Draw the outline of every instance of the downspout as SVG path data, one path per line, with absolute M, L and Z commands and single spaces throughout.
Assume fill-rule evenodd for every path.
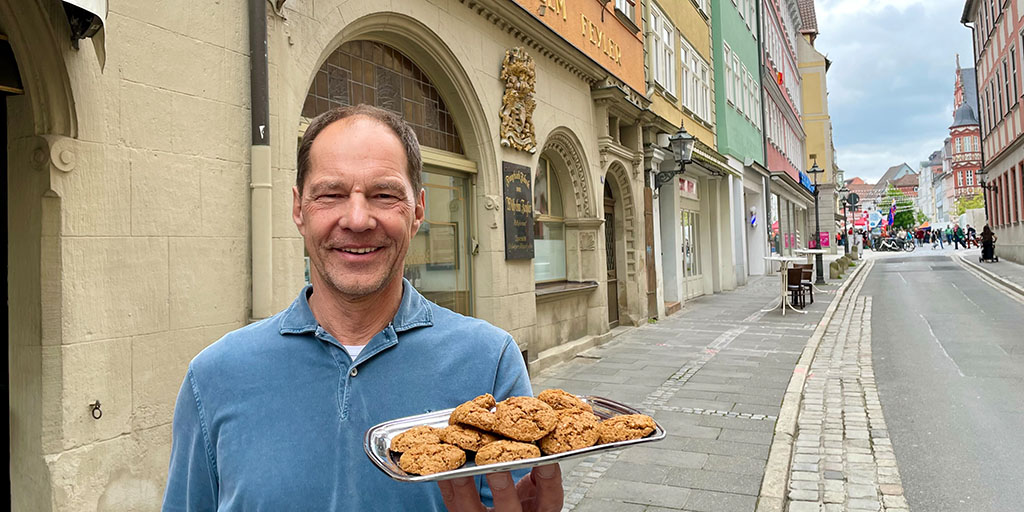
M 983 141 L 985 136 L 982 132 L 983 125 L 982 120 L 981 96 L 978 75 L 978 53 L 976 33 L 976 27 L 969 25 L 961 19 L 962 25 L 970 29 L 972 33 L 972 46 L 975 77 L 974 81 L 975 83 L 976 97 L 978 101 L 979 140 Z M 987 175 L 987 170 L 985 164 L 985 157 L 984 144 L 979 144 L 979 152 L 981 156 L 981 170 L 978 174 Z M 986 224 L 988 224 L 989 218 L 989 211 L 987 199 L 987 189 L 983 185 L 983 199 Z M 1020 50 L 1024 51 L 1024 47 Z M 1014 76 L 1014 80 L 1018 79 Z
M 756 0 L 756 17 L 758 52 L 758 60 L 759 66 L 758 73 L 760 85 L 760 95 L 762 110 L 761 122 L 762 140 L 762 155 L 763 167 L 769 172 L 769 176 L 763 178 L 764 198 L 764 213 L 766 233 L 766 239 L 771 241 L 771 203 L 770 199 L 771 195 L 771 170 L 768 166 L 767 155 L 767 138 L 766 121 L 768 117 L 766 109 L 766 98 L 763 84 L 764 56 L 764 48 L 762 26 L 762 21 L 763 13 L 761 0 Z
M 269 317 L 272 313 L 272 216 L 271 149 L 269 143 L 269 98 L 266 0 L 249 0 L 250 86 L 251 124 L 251 170 L 250 174 L 251 214 L 250 218 L 251 226 L 250 246 L 252 279 L 251 300 L 251 320 Z

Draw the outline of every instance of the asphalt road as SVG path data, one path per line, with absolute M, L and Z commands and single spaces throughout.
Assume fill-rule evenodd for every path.
M 874 369 L 883 410 L 911 511 L 1024 511 L 1024 306 L 973 276 L 948 257 L 949 251 L 934 251 L 927 247 L 908 254 L 880 254 L 861 292 L 873 298 L 872 343 Z

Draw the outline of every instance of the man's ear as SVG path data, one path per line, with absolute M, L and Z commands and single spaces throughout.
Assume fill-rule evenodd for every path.
M 425 189 L 421 188 L 415 202 L 413 228 L 412 232 L 414 236 L 416 232 L 417 232 L 424 219 L 425 213 Z
M 301 202 L 301 194 L 296 186 L 292 186 L 293 198 L 293 205 L 292 212 L 293 220 L 299 232 L 305 237 L 304 228 L 304 220 L 302 215 Z

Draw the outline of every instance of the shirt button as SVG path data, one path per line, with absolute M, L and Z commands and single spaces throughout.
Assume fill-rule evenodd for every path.
M 357 376 L 358 372 L 357 368 L 352 368 L 350 372 L 350 376 L 353 377 Z

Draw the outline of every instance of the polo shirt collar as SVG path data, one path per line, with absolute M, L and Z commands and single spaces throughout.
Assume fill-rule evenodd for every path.
M 397 333 L 417 327 L 432 325 L 432 313 L 429 302 L 416 290 L 407 279 L 403 278 L 403 295 L 398 309 L 392 321 L 392 327 Z M 308 300 L 312 293 L 312 285 L 308 283 L 289 307 L 284 311 L 281 319 L 279 333 L 284 334 L 294 334 L 315 332 L 319 325 L 310 308 Z

